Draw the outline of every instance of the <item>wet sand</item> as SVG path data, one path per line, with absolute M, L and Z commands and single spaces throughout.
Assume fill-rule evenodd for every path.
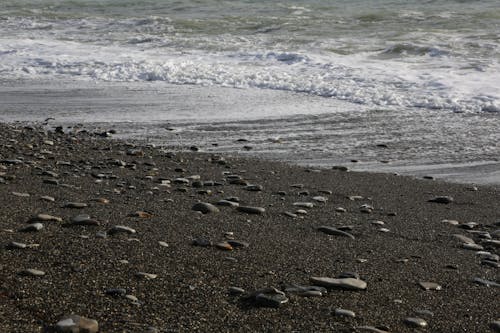
M 55 133 L 52 128 L 0 126 L 0 199 L 3 204 L 0 215 L 0 319 L 0 332 L 54 332 L 57 321 L 72 313 L 97 320 L 101 332 L 212 332 L 416 332 L 496 332 L 492 323 L 500 319 L 498 258 L 499 250 L 500 192 L 498 188 L 448 183 L 393 175 L 307 168 L 269 161 L 196 152 L 183 152 L 104 138 L 85 131 L 70 129 L 70 133 Z M 304 297 L 291 290 L 290 285 L 312 286 L 311 277 L 340 277 L 344 271 L 367 283 L 367 290 L 347 290 L 341 287 L 331 288 L 319 297 Z M 265 208 L 264 214 L 248 214 L 228 206 L 217 206 L 219 211 L 203 214 L 192 209 L 197 202 L 215 203 L 228 198 L 240 205 Z M 267 287 L 275 287 L 288 302 L 272 308 L 251 295 L 256 290 L 272 298 L 279 293 L 260 290 Z M 43 228 L 35 232 L 20 232 L 30 221 L 43 224 Z M 32 217 L 42 213 L 58 217 L 63 221 L 36 221 Z M 417 317 L 425 321 L 427 328 L 413 328 L 407 319 Z M 89 214 L 88 225 L 75 225 L 71 220 L 82 214 Z M 332 235 L 316 230 L 321 226 L 331 226 L 353 237 L 337 232 Z M 27 276 L 19 273 L 29 268 L 44 271 L 44 276 Z M 133 228 L 137 233 L 112 232 L 116 224 Z M 441 290 L 424 290 L 419 282 L 435 282 Z M 338 308 L 354 311 L 355 318 L 335 315 Z M 449 204 L 428 201 L 441 196 L 453 197 Z M 232 238 L 249 247 L 226 246 Z M 138 272 L 156 274 L 156 278 L 136 276 Z M 234 295 L 231 286 L 245 289 L 242 294 Z M 67 203 L 85 203 L 84 208 L 73 208 Z M 26 248 L 13 248 L 12 241 L 25 244 Z M 466 235 L 471 241 L 457 238 L 454 234 Z M 312 208 L 300 206 L 296 203 L 312 203 Z

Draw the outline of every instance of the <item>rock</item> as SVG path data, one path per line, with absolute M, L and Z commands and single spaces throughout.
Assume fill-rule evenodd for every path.
M 230 287 L 228 290 L 229 295 L 233 295 L 232 296 L 236 295 L 240 295 L 245 293 L 245 290 L 241 288 L 237 287 Z
M 192 241 L 192 244 L 193 246 L 208 247 L 212 246 L 213 244 L 210 240 L 202 238 L 197 238 Z
M 480 251 L 484 249 L 481 245 L 473 243 L 464 243 L 460 246 L 463 246 L 461 247 L 468 250 L 479 251 Z
M 46 222 L 53 221 L 57 222 L 61 222 L 64 220 L 60 217 L 58 217 L 47 214 L 37 214 L 30 219 L 30 221 L 34 222 L 41 221 Z
M 20 232 L 33 232 L 40 231 L 42 228 L 43 230 L 43 224 L 39 223 L 32 223 L 23 228 L 19 229 Z
M 251 185 L 247 185 L 244 189 L 248 191 L 261 191 L 263 190 L 263 186 L 261 185 L 253 185 L 249 184 Z
M 439 284 L 432 282 L 419 282 L 419 285 L 425 290 L 441 290 L 442 288 Z
M 220 242 L 215 244 L 215 247 L 221 250 L 230 251 L 234 250 L 233 249 L 233 247 L 227 242 Z
M 334 227 L 326 226 L 321 226 L 317 228 L 317 230 L 325 233 L 331 235 L 335 235 L 339 236 L 348 237 L 352 239 L 355 239 L 355 237 L 351 234 L 347 232 L 340 230 Z
M 453 234 L 452 236 L 457 239 L 466 244 L 475 244 L 474 240 L 466 236 L 459 234 Z
M 249 247 L 249 243 L 247 242 L 232 239 L 227 241 L 228 245 L 229 244 L 233 247 L 241 247 L 245 248 Z
M 288 299 L 283 292 L 278 290 L 274 288 L 267 288 L 256 291 L 251 295 L 254 301 L 258 306 L 267 307 L 277 308 L 288 302 Z
M 314 206 L 314 204 L 310 202 L 296 202 L 292 204 L 297 207 L 308 208 L 313 208 Z
M 137 272 L 135 275 L 136 277 L 145 279 L 150 280 L 157 278 L 157 274 L 154 274 L 142 272 Z
M 163 241 L 158 241 L 158 244 L 163 247 L 169 247 L 169 244 Z
M 28 193 L 12 192 L 12 195 L 19 197 L 30 197 L 30 194 Z
M 87 207 L 87 205 L 86 203 L 74 202 L 68 202 L 62 207 L 65 208 L 72 208 L 81 209 Z
M 62 319 L 55 325 L 56 332 L 63 333 L 97 333 L 99 330 L 98 322 L 96 320 L 90 319 L 76 315 L 72 315 Z
M 55 198 L 50 196 L 41 196 L 40 199 L 45 201 L 54 202 L 55 202 Z
M 11 249 L 23 249 L 27 248 L 27 245 L 24 243 L 23 243 L 12 241 L 6 245 L 6 248 Z
M 216 205 L 223 206 L 234 207 L 238 207 L 240 203 L 227 200 L 221 200 L 217 202 Z
M 265 209 L 261 207 L 242 206 L 240 206 L 236 209 L 240 212 L 241 212 L 249 214 L 263 214 L 265 213 Z
M 480 284 L 487 287 L 493 287 L 498 288 L 500 287 L 500 283 L 499 283 L 476 277 L 473 280 L 474 283 Z
M 341 213 L 345 213 L 346 211 L 346 209 L 342 207 L 337 207 L 336 206 L 335 211 Z
M 438 196 L 433 198 L 427 201 L 430 202 L 431 202 L 443 204 L 449 204 L 453 202 L 455 200 L 450 196 Z
M 201 202 L 197 202 L 192 208 L 192 210 L 201 212 L 201 213 L 205 214 L 219 212 L 219 209 L 215 206 L 209 203 Z
M 291 284 L 293 285 L 286 286 L 284 289 L 285 292 L 290 293 L 295 293 L 299 295 L 299 296 L 308 297 L 316 297 L 321 296 L 327 293 L 327 292 L 326 288 L 318 286 L 307 286 L 297 285 Z
M 188 184 L 190 183 L 189 179 L 185 178 L 175 178 L 173 181 L 174 184 Z
M 412 317 L 408 317 L 404 319 L 404 323 L 410 327 L 415 328 L 424 328 L 428 326 L 427 322 L 424 319 L 420 318 Z
M 28 276 L 37 276 L 35 277 L 44 276 L 45 274 L 45 272 L 40 270 L 34 269 L 26 269 L 19 272 L 19 275 Z
M 336 316 L 347 317 L 351 318 L 355 318 L 356 316 L 354 311 L 338 308 L 334 312 Z
M 123 297 L 127 294 L 126 289 L 122 288 L 109 288 L 105 290 L 105 294 L 108 295 L 118 297 Z
M 500 319 L 495 321 L 494 321 L 489 324 L 489 327 L 492 332 L 496 333 L 500 333 Z
M 351 278 L 341 278 L 317 277 L 310 277 L 310 281 L 312 284 L 324 287 L 328 289 L 336 289 L 359 290 L 365 290 L 367 287 L 367 283 L 363 280 Z
M 325 203 L 328 199 L 326 197 L 320 196 L 315 196 L 311 199 L 313 200 L 321 203 Z
M 129 227 L 121 225 L 115 225 L 107 232 L 109 235 L 113 235 L 119 233 L 135 234 L 136 232 L 137 231 Z
M 128 215 L 129 217 L 144 218 L 152 218 L 153 216 L 154 215 L 148 212 L 142 211 L 137 211 Z
M 370 326 L 359 326 L 355 328 L 363 332 L 381 333 L 388 333 L 390 332 L 384 329 L 380 329 L 376 327 Z
M 288 211 L 286 211 L 282 214 L 284 215 L 292 218 L 296 218 L 297 216 L 298 215 Z

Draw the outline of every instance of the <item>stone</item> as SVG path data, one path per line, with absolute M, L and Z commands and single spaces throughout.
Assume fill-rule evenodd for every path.
M 308 297 L 314 297 L 321 296 L 327 293 L 327 289 L 323 287 L 317 286 L 307 286 L 299 285 L 291 284 L 293 285 L 286 286 L 284 289 L 285 292 L 290 293 L 295 293 L 299 295 L 299 296 Z
M 29 220 L 34 222 L 39 221 L 48 222 L 52 221 L 57 222 L 61 222 L 64 220 L 60 217 L 54 216 L 47 214 L 38 214 L 34 216 Z
M 12 192 L 12 195 L 19 197 L 30 197 L 30 194 L 28 193 Z
M 74 202 L 68 202 L 62 207 L 65 208 L 72 208 L 81 209 L 87 207 L 87 205 L 86 203 Z
M 219 209 L 215 206 L 209 203 L 201 202 L 197 202 L 192 208 L 192 210 L 197 211 L 198 211 L 204 214 L 213 213 L 219 212 Z
M 222 206 L 233 207 L 238 207 L 240 203 L 227 200 L 221 200 L 217 202 L 216 205 Z
M 438 284 L 433 282 L 419 282 L 419 286 L 420 285 L 422 289 L 427 290 L 441 290 L 442 288 L 443 287 Z
M 382 333 L 389 333 L 389 331 L 384 329 L 376 328 L 378 327 L 368 326 L 359 326 L 355 328 L 360 331 L 363 332 Z
M 341 213 L 345 213 L 346 211 L 346 209 L 342 207 L 337 207 L 336 206 L 335 211 Z
M 156 279 L 158 275 L 156 274 L 141 272 L 137 272 L 135 275 L 136 277 L 145 279 L 149 280 Z
M 468 244 L 475 244 L 475 241 L 472 239 L 466 236 L 459 234 L 453 234 L 452 236 L 463 243 Z
M 449 204 L 453 202 L 455 200 L 450 196 L 437 196 L 433 198 L 427 201 L 430 202 L 431 202 L 443 204 Z
M 43 230 L 43 224 L 39 223 L 32 223 L 23 228 L 19 229 L 20 232 L 36 232 L 41 230 L 42 228 Z
M 192 241 L 192 244 L 193 246 L 208 247 L 212 246 L 213 244 L 210 240 L 202 238 L 197 238 Z
M 41 196 L 40 199 L 46 201 L 51 202 L 55 202 L 55 198 L 50 196 Z
M 215 247 L 221 250 L 230 251 L 234 250 L 233 249 L 233 247 L 227 242 L 220 242 L 215 244 Z
M 126 226 L 120 225 L 116 225 L 106 232 L 110 235 L 113 235 L 119 233 L 135 234 L 136 232 L 136 230 Z
M 256 291 L 253 295 L 253 299 L 258 306 L 267 307 L 277 308 L 288 302 L 288 299 L 283 292 L 278 290 L 274 288 L 268 288 Z
M 244 206 L 240 206 L 236 208 L 237 210 L 237 211 L 249 214 L 263 214 L 265 213 L 265 209 L 261 207 Z
M 144 218 L 152 218 L 153 216 L 154 215 L 148 212 L 142 211 L 137 211 L 128 215 L 129 217 Z
M 252 184 L 245 186 L 245 188 L 244 189 L 248 191 L 252 191 L 256 192 L 257 191 L 261 191 L 263 190 L 263 186 L 261 185 L 253 185 Z
M 237 247 L 241 247 L 245 248 L 249 247 L 249 243 L 247 242 L 231 239 L 232 240 L 227 240 L 227 243 L 231 245 L 233 248 Z
M 314 204 L 310 202 L 297 202 L 293 203 L 294 206 L 304 208 L 313 208 L 314 206 Z
M 334 314 L 337 316 L 353 318 L 357 317 L 356 316 L 354 311 L 338 308 L 336 310 L 335 308 Z
M 493 287 L 498 288 L 500 287 L 500 283 L 499 283 L 476 277 L 473 280 L 473 282 L 487 287 Z
M 489 326 L 490 330 L 495 333 L 500 333 L 500 319 L 499 319 L 490 323 Z
M 484 247 L 478 244 L 472 243 L 465 243 L 461 244 L 461 247 L 468 250 L 479 251 L 483 250 L 484 248 Z
M 311 199 L 313 200 L 321 203 L 325 203 L 328 199 L 326 197 L 320 196 L 315 196 Z
M 334 227 L 326 226 L 321 226 L 317 228 L 317 230 L 330 235 L 335 235 L 339 236 L 348 237 L 352 239 L 355 239 L 355 237 L 351 234 L 347 232 L 340 230 Z
M 163 241 L 158 241 L 158 244 L 163 247 L 169 247 L 169 244 Z
M 9 249 L 23 249 L 27 248 L 27 245 L 24 243 L 22 243 L 13 241 L 9 243 L 5 246 Z
M 56 323 L 55 328 L 56 332 L 61 333 L 97 333 L 99 330 L 98 322 L 95 320 L 80 316 L 76 315 L 72 315 L 62 319 Z
M 44 276 L 45 274 L 45 272 L 40 270 L 34 269 L 26 269 L 19 272 L 19 275 L 28 276 L 33 276 L 37 277 Z
M 297 217 L 297 214 L 291 213 L 293 212 L 286 211 L 282 214 L 288 217 L 295 218 Z
M 105 290 L 105 294 L 108 295 L 118 297 L 122 297 L 126 295 L 126 289 L 122 288 L 109 288 Z
M 408 326 L 414 328 L 424 328 L 428 326 L 427 322 L 424 319 L 415 317 L 408 317 L 404 319 L 404 323 Z
M 318 277 L 310 277 L 310 281 L 312 284 L 324 287 L 328 289 L 335 289 L 358 290 L 365 290 L 367 287 L 367 283 L 363 280 L 351 278 L 340 278 Z
M 233 296 L 236 295 L 240 295 L 245 293 L 245 290 L 241 288 L 232 286 L 228 290 L 228 294 Z

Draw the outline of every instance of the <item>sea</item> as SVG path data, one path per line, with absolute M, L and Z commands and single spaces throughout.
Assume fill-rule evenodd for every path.
M 115 129 L 117 138 L 135 139 L 164 146 L 186 148 L 196 146 L 202 151 L 264 158 L 321 168 L 343 165 L 354 171 L 388 172 L 435 178 L 464 183 L 500 185 L 500 2 L 496 0 L 177 0 L 0 0 L 0 122 L 42 122 L 49 117 L 47 126 L 84 127 L 99 130 Z

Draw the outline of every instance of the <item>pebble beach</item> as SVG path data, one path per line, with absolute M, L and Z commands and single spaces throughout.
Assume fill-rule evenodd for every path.
M 2 124 L 0 128 L 0 237 L 0 332 L 419 332 L 500 332 L 500 210 L 500 189 L 494 187 L 459 184 L 387 174 L 352 172 L 343 167 L 314 169 L 275 162 L 217 154 L 160 147 L 110 138 L 111 133 L 96 133 L 80 128 Z

